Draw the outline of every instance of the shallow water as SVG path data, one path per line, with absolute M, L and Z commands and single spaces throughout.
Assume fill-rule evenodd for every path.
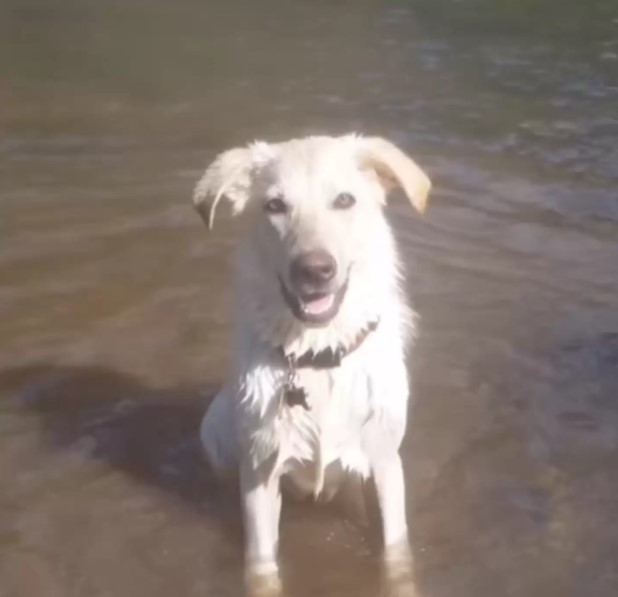
M 431 174 L 436 188 L 428 215 L 417 218 L 399 197 L 389 208 L 408 268 L 409 292 L 422 319 L 413 368 L 415 400 L 404 450 L 416 562 L 423 594 L 439 597 L 537 597 L 615 596 L 618 576 L 618 4 L 596 1 L 585 19 L 574 3 L 537 2 L 520 11 L 514 2 L 305 2 L 294 0 L 183 2 L 5 0 L 0 8 L 0 110 L 0 597 L 238 595 L 241 571 L 241 532 L 235 500 L 218 493 L 199 457 L 196 434 L 200 414 L 220 382 L 228 360 L 229 253 L 236 227 L 225 217 L 209 237 L 189 204 L 192 185 L 214 152 L 254 138 L 279 139 L 311 132 L 361 131 L 386 135 L 406 147 Z M 376 567 L 370 540 L 329 511 L 291 505 L 286 510 L 282 537 L 285 577 L 293 596 L 369 596 L 375 593 Z

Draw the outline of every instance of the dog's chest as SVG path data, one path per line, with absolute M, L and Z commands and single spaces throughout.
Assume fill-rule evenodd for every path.
M 339 457 L 341 453 L 350 449 L 358 443 L 361 426 L 369 418 L 371 409 L 368 388 L 368 380 L 365 372 L 343 367 L 329 370 L 299 370 L 294 383 L 306 393 L 306 404 L 300 404 L 286 396 L 284 389 L 280 389 L 277 399 L 280 403 L 275 424 L 279 441 L 278 451 L 281 459 L 320 461 L 324 464 Z

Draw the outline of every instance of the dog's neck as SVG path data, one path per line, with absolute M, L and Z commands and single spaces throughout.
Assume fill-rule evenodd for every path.
M 305 368 L 316 369 L 327 369 L 339 367 L 343 359 L 360 348 L 367 338 L 378 326 L 379 320 L 375 320 L 369 322 L 361 329 L 352 343 L 348 344 L 340 344 L 337 348 L 333 349 L 330 347 L 317 352 L 311 349 L 301 354 L 297 354 L 292 352 L 286 352 L 284 346 L 278 346 L 277 351 L 280 355 L 289 365 L 295 369 L 301 369 Z

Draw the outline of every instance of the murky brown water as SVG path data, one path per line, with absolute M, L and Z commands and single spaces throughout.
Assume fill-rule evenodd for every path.
M 228 255 L 235 227 L 227 221 L 209 238 L 190 206 L 190 190 L 202 167 L 220 149 L 258 137 L 280 139 L 309 132 L 361 131 L 384 134 L 412 150 L 437 183 L 431 211 L 421 220 L 398 201 L 390 209 L 409 268 L 409 288 L 422 319 L 422 335 L 414 354 L 415 404 L 404 449 L 419 578 L 426 595 L 434 597 L 613 597 L 618 591 L 618 26 L 616 3 L 596 2 L 599 29 L 562 27 L 559 35 L 527 30 L 527 15 L 444 2 L 443 12 L 405 2 L 313 2 L 293 0 L 181 2 L 4 0 L 0 9 L 0 151 L 0 597 L 129 597 L 238 595 L 241 575 L 241 534 L 235 500 L 218 494 L 198 456 L 198 420 L 225 368 L 228 356 Z M 284 568 L 292 596 L 371 596 L 375 589 L 375 565 L 367 539 L 329 512 L 289 506 L 283 527 Z M 572 1 L 555 9 L 573 20 L 578 14 Z

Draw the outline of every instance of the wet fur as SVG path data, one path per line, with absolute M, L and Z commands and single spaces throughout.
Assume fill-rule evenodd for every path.
M 239 470 L 245 522 L 248 587 L 255 594 L 275 594 L 278 590 L 277 543 L 282 481 L 299 493 L 331 498 L 341 488 L 347 475 L 363 478 L 373 477 L 376 485 L 384 535 L 386 561 L 400 566 L 409 556 L 402 467 L 398 452 L 405 431 L 408 401 L 408 378 L 404 355 L 416 321 L 403 293 L 400 263 L 392 232 L 383 210 L 386 193 L 394 183 L 402 187 L 413 205 L 422 211 L 431 183 L 414 162 L 386 140 L 349 135 L 345 137 L 311 137 L 278 144 L 257 143 L 222 153 L 209 167 L 196 187 L 195 202 L 207 223 L 212 226 L 216 204 L 225 196 L 245 222 L 235 261 L 234 353 L 231 375 L 202 420 L 201 439 L 211 465 L 222 474 L 231 469 Z M 300 251 L 320 247 L 338 260 L 338 285 L 349 284 L 339 312 L 325 327 L 313 328 L 296 319 L 286 306 L 276 279 L 285 278 L 290 258 Z M 296 354 L 350 345 L 369 321 L 380 321 L 375 331 L 336 368 L 324 370 L 300 369 L 300 382 L 307 391 L 311 410 L 284 405 L 280 392 L 288 371 L 277 349 Z M 265 197 L 280 194 L 292 203 L 292 211 L 285 220 L 266 218 L 262 208 Z M 328 205 L 332 197 L 342 191 L 353 193 L 358 203 L 350 213 L 335 213 Z M 412 583 L 405 594 L 415 594 Z

